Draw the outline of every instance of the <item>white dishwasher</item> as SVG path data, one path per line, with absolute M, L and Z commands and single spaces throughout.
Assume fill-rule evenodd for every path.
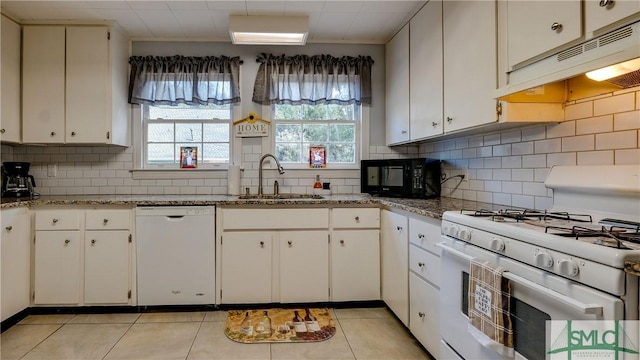
M 215 300 L 215 206 L 186 206 L 164 207 L 139 207 L 135 208 L 136 224 L 137 285 L 138 305 L 171 305 L 214 304 Z

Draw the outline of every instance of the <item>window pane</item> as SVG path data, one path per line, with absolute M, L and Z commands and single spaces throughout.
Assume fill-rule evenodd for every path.
M 307 120 L 326 120 L 326 105 L 301 105 L 302 113 L 302 119 Z
M 217 124 L 209 123 L 204 124 L 204 129 L 203 140 L 206 142 L 229 142 L 230 136 L 229 131 L 230 133 L 230 128 L 229 124 L 225 123 L 219 123 Z
M 147 142 L 174 142 L 174 131 L 173 124 L 159 123 L 149 123 L 148 126 Z
M 190 123 L 176 122 L 176 142 L 202 142 L 202 123 Z
M 331 142 L 355 142 L 355 125 L 349 124 L 334 124 L 330 126 L 330 136 L 329 138 Z
M 307 142 L 318 143 L 318 144 L 326 142 L 328 137 L 328 125 L 324 124 L 306 124 L 302 127 L 304 128 L 303 132 L 304 138 L 303 136 L 303 141 Z
M 275 138 L 276 142 L 294 142 L 301 141 L 302 137 L 302 128 L 300 124 L 277 124 L 275 130 Z
M 229 143 L 225 144 L 204 144 L 203 149 L 201 153 L 201 158 L 203 163 L 228 163 L 230 155 L 229 152 Z
M 329 120 L 355 120 L 354 105 L 337 105 L 327 105 L 327 113 L 328 111 L 327 118 Z
M 177 106 L 163 105 L 148 106 L 148 118 L 151 119 L 222 119 L 229 120 L 231 116 L 231 105 L 215 105 L 211 104 L 207 105 L 196 105 L 178 104 Z
M 147 160 L 149 164 L 170 164 L 178 162 L 174 154 L 174 148 L 173 144 L 147 144 Z
M 275 105 L 274 117 L 275 119 L 288 120 L 300 120 L 300 107 L 292 105 Z
M 327 161 L 335 163 L 355 163 L 355 144 L 329 144 L 328 148 Z
M 302 157 L 301 144 L 282 143 L 278 143 L 280 144 L 276 144 L 276 157 L 282 162 L 298 162 L 302 161 Z

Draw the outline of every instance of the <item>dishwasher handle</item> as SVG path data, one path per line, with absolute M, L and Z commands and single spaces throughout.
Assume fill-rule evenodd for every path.
M 171 219 L 180 219 L 184 218 L 184 215 L 166 215 L 166 218 Z

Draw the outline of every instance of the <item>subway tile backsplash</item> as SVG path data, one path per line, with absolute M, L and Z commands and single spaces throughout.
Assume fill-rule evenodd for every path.
M 552 191 L 544 187 L 544 181 L 550 168 L 555 165 L 593 165 L 640 164 L 640 88 L 632 88 L 612 94 L 568 103 L 565 110 L 566 121 L 561 123 L 524 126 L 518 129 L 430 142 L 421 144 L 419 152 L 421 156 L 439 158 L 444 161 L 443 169 L 447 179 L 443 184 L 443 195 L 452 197 L 520 207 L 544 209 L 553 206 Z M 462 182 L 458 176 L 465 174 L 465 169 L 469 177 Z

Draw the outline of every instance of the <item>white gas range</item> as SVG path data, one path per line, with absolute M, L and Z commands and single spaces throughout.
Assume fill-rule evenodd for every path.
M 486 260 L 509 270 L 505 275 L 512 283 L 512 313 L 516 358 L 536 359 L 545 357 L 545 321 L 550 320 L 639 320 L 640 234 L 640 166 L 557 166 L 552 168 L 544 185 L 554 190 L 554 208 L 547 211 L 518 210 L 445 212 L 442 223 L 441 314 L 442 353 L 444 358 L 487 359 L 502 359 L 502 356 L 480 345 L 467 331 L 468 282 L 470 261 L 474 258 Z

